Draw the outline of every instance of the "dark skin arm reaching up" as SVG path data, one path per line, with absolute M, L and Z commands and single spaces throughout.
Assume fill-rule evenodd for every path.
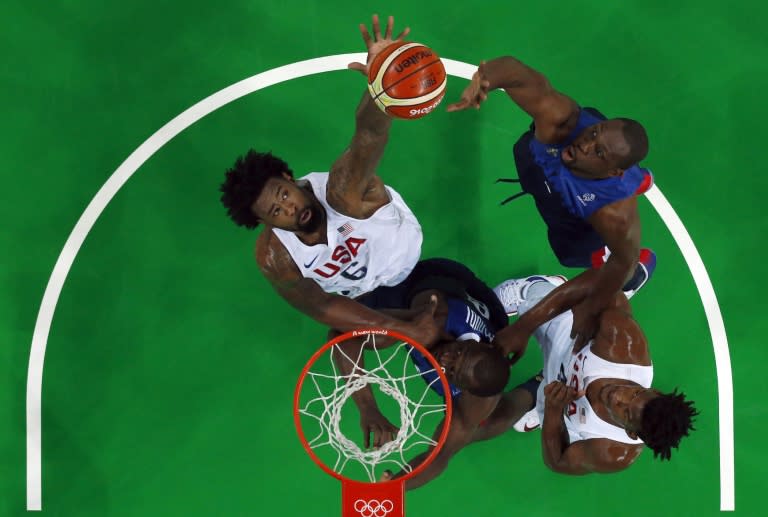
M 585 300 L 591 293 L 596 279 L 601 273 L 596 270 L 587 270 L 552 291 L 531 309 L 518 318 L 515 322 L 499 331 L 494 338 L 494 343 L 501 348 L 505 355 L 519 356 L 523 354 L 529 339 L 533 333 L 538 327 Z M 617 307 L 631 315 L 629 303 L 623 293 L 617 293 L 612 296 L 610 307 Z M 574 352 L 578 352 L 586 343 L 582 343 L 579 347 L 574 346 Z
M 573 99 L 555 90 L 544 75 L 512 57 L 506 56 L 481 63 L 459 101 L 449 106 L 447 111 L 457 111 L 473 107 L 477 109 L 487 98 L 488 91 L 502 87 L 509 97 L 534 120 L 536 139 L 544 143 L 558 143 L 566 139 L 577 125 L 580 108 Z M 574 316 L 572 335 L 580 346 L 593 337 L 597 327 L 597 318 L 600 312 L 609 306 L 614 295 L 632 275 L 639 254 L 640 242 L 640 225 L 636 199 L 632 197 L 606 206 L 595 212 L 588 220 L 611 251 L 611 255 L 599 274 L 594 279 L 589 298 L 573 308 Z
M 640 225 L 636 197 L 631 197 L 606 206 L 597 211 L 590 217 L 589 221 L 607 245 L 611 253 L 606 262 L 594 277 L 588 297 L 573 307 L 574 319 L 571 336 L 576 339 L 576 347 L 580 349 L 596 332 L 600 313 L 611 305 L 617 293 L 623 296 L 621 289 L 631 276 L 636 266 L 640 248 Z
M 489 397 L 476 397 L 464 391 L 454 406 L 450 427 L 446 441 L 440 451 L 432 462 L 422 472 L 405 482 L 406 491 L 420 487 L 438 476 L 447 466 L 453 456 L 464 447 L 473 441 L 480 422 L 491 414 L 498 402 L 500 395 Z M 408 463 L 414 469 L 423 462 L 432 451 L 432 446 L 428 450 L 411 459 Z M 387 471 L 382 480 L 384 481 L 404 476 L 405 472 L 401 471 L 393 475 Z M 433 440 L 437 441 L 442 433 L 444 423 L 444 419 L 437 427 L 433 436 Z
M 446 108 L 449 112 L 472 108 L 479 109 L 481 103 L 487 100 L 487 92 L 501 87 L 516 104 L 533 118 L 536 128 L 536 138 L 543 143 L 556 143 L 566 138 L 576 125 L 579 113 L 579 106 L 573 99 L 555 90 L 544 75 L 512 57 L 504 56 L 480 64 L 469 85 L 463 92 L 460 100 Z
M 335 162 L 330 169 L 327 191 L 327 200 L 332 207 L 341 213 L 360 219 L 368 218 L 379 208 L 390 201 L 384 185 L 376 170 L 382 156 L 388 140 L 391 118 L 378 108 L 366 89 L 357 108 L 355 118 L 355 132 L 349 146 Z M 410 32 L 409 28 L 404 29 L 396 38 L 392 39 L 394 20 L 392 16 L 388 18 L 385 32 L 382 36 L 378 15 L 373 15 L 373 37 L 364 24 L 360 25 L 361 34 L 368 51 L 367 62 L 369 63 L 377 54 L 396 41 L 400 41 Z M 349 68 L 367 74 L 367 66 L 360 63 L 350 63 Z

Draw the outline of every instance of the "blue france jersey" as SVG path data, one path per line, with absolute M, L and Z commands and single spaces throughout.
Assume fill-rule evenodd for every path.
M 631 196 L 650 187 L 652 177 L 651 172 L 636 165 L 625 170 L 624 175 L 598 180 L 583 178 L 574 175 L 561 161 L 561 150 L 571 144 L 584 129 L 605 119 L 589 112 L 581 108 L 577 125 L 565 141 L 557 144 L 545 144 L 538 141 L 535 137 L 530 139 L 530 150 L 537 165 L 539 165 L 547 178 L 547 183 L 560 194 L 563 204 L 570 214 L 585 220 L 599 209 L 608 204 Z
M 468 302 L 455 298 L 447 298 L 448 312 L 444 329 L 458 341 L 469 340 L 491 342 L 494 336 L 490 323 L 487 317 L 488 311 L 483 303 L 473 299 Z M 444 396 L 444 391 L 438 375 L 431 364 L 420 352 L 412 348 L 410 352 L 411 358 L 415 365 L 431 388 L 441 396 Z M 455 398 L 461 394 L 461 390 L 457 387 L 450 385 L 451 395 Z

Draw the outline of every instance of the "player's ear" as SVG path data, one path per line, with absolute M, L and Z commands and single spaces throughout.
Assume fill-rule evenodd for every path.
M 283 172 L 281 173 L 283 177 L 283 178 L 291 182 L 294 182 L 294 178 L 289 174 L 287 172 Z

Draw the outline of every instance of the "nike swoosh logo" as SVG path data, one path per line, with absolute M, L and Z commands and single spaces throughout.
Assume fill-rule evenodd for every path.
M 311 267 L 314 262 L 315 262 L 319 255 L 317 256 L 315 256 L 308 264 L 304 264 L 304 267 L 307 268 Z
M 524 426 L 524 432 L 529 432 L 534 430 L 540 427 L 540 424 L 538 424 L 532 427 L 529 427 L 526 423 Z

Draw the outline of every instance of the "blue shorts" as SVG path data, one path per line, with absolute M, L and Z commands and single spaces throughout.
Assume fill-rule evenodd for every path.
M 406 279 L 396 286 L 381 286 L 357 298 L 356 301 L 372 309 L 405 309 L 410 308 L 411 299 L 419 292 L 430 289 L 439 289 L 448 295 L 463 299 L 465 293 L 485 304 L 489 310 L 489 321 L 496 331 L 506 326 L 509 321 L 502 305 L 491 288 L 478 278 L 469 268 L 453 260 L 441 258 L 433 258 L 419 261 Z

